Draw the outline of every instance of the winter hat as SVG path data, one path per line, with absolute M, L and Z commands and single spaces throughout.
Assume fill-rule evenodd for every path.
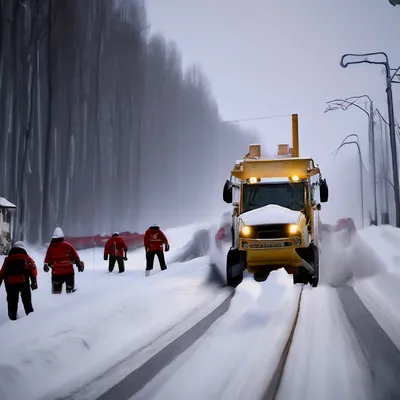
M 159 224 L 153 224 L 149 227 L 152 229 L 160 229 L 158 225 Z
M 118 232 L 114 232 L 112 235 L 112 236 L 116 237 L 114 236 L 119 236 L 119 233 Z
M 52 238 L 55 239 L 64 238 L 64 234 L 61 228 L 59 227 L 57 227 L 54 231 Z
M 23 250 L 27 251 L 25 244 L 21 241 L 17 241 L 12 247 L 14 248 L 23 249 Z

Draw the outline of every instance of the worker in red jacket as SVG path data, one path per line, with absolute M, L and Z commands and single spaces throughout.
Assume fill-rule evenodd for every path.
M 10 320 L 16 320 L 17 316 L 19 297 L 20 293 L 26 315 L 34 311 L 31 298 L 31 290 L 37 290 L 37 269 L 34 261 L 27 253 L 24 243 L 19 241 L 15 243 L 9 252 L 8 257 L 5 258 L 3 265 L 0 271 L 0 287 L 4 280 L 7 294 L 8 310 L 8 315 Z
M 76 251 L 72 245 L 64 240 L 64 234 L 61 228 L 57 227 L 54 232 L 53 236 L 45 257 L 44 271 L 48 272 L 51 267 L 52 271 L 52 294 L 60 294 L 62 291 L 63 282 L 66 284 L 66 292 L 69 293 L 75 292 L 75 275 L 73 265 L 74 263 L 76 265 L 79 272 L 83 272 L 84 268 L 84 264 L 80 259 Z
M 153 267 L 155 255 L 157 255 L 160 264 L 161 270 L 167 269 L 163 250 L 163 245 L 165 245 L 165 251 L 168 252 L 170 247 L 167 239 L 165 235 L 155 223 L 145 232 L 144 239 L 144 245 L 146 253 L 146 276 L 148 276 Z
M 109 272 L 113 272 L 116 261 L 118 263 L 119 273 L 124 273 L 125 269 L 124 261 L 127 261 L 127 253 L 128 249 L 124 239 L 120 236 L 118 232 L 115 232 L 108 240 L 105 245 L 104 250 L 104 259 L 106 262 L 109 256 Z

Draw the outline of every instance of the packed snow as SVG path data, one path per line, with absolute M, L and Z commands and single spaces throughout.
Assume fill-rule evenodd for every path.
M 32 248 L 29 252 L 38 264 L 38 290 L 32 293 L 35 312 L 25 317 L 20 305 L 20 319 L 15 322 L 6 319 L 6 305 L 4 293 L 2 288 L 0 339 L 0 396 L 1 400 L 51 398 L 65 396 L 104 373 L 113 365 L 125 359 L 128 355 L 135 354 L 131 366 L 139 365 L 181 334 L 187 327 L 188 323 L 193 325 L 210 312 L 228 296 L 229 289 L 217 291 L 215 287 L 206 284 L 208 266 L 205 256 L 186 263 L 168 265 L 168 270 L 159 273 L 157 262 L 152 276 L 145 278 L 144 249 L 130 253 L 125 274 L 109 273 L 102 257 L 103 248 L 78 252 L 87 267 L 83 273 L 76 273 L 77 293 L 57 296 L 51 294 L 50 275 L 43 272 L 44 249 Z M 171 254 L 167 253 L 167 261 L 179 252 L 179 243 L 185 243 L 198 228 L 190 227 L 189 229 L 166 232 L 171 243 Z
M 320 286 L 314 289 L 308 286 L 304 288 L 298 323 L 283 377 L 281 389 L 278 394 L 277 400 L 295 400 L 299 399 L 316 400 L 373 400 L 372 395 L 370 373 L 367 361 L 351 326 L 343 310 L 341 302 L 335 289 L 328 286 Z
M 300 289 L 300 285 L 293 286 L 291 278 L 284 271 L 280 270 L 272 273 L 265 283 L 260 284 L 246 278 L 237 289 L 229 311 L 196 343 L 172 363 L 131 400 L 173 398 L 198 399 L 202 398 L 217 399 L 261 399 L 286 342 L 293 321 Z M 324 273 L 319 287 L 313 288 L 305 285 L 298 324 L 277 398 L 282 399 L 333 400 L 338 398 L 346 400 L 361 399 L 372 400 L 371 377 L 367 360 L 354 331 L 346 317 L 336 287 L 357 282 L 386 272 L 384 265 L 379 263 L 368 242 L 360 235 L 355 235 L 349 243 L 347 232 L 325 233 L 321 259 L 321 269 Z
M 130 253 L 125 274 L 109 273 L 100 248 L 78 252 L 86 266 L 84 273 L 76 273 L 77 293 L 57 296 L 51 294 L 50 275 L 42 271 L 45 248 L 29 246 L 29 254 L 37 261 L 39 290 L 33 292 L 33 305 L 36 311 L 25 318 L 20 304 L 19 321 L 8 321 L 4 289 L 0 288 L 0 399 L 51 399 L 65 397 L 84 387 L 91 387 L 84 398 L 94 398 L 119 381 L 208 314 L 229 296 L 231 289 L 209 284 L 208 238 L 212 240 L 219 226 L 193 226 L 166 231 L 172 250 L 166 254 L 168 270 L 160 273 L 157 260 L 152 275 L 147 279 L 144 274 L 145 260 L 143 248 Z M 298 325 L 285 369 L 279 394 L 281 399 L 371 399 L 368 364 L 341 305 L 336 288 L 350 284 L 396 346 L 400 349 L 400 312 L 397 306 L 400 301 L 400 230 L 389 226 L 369 227 L 350 236 L 346 231 L 324 232 L 321 256 L 321 275 L 318 289 L 305 286 Z M 134 398 L 235 399 L 259 399 L 272 376 L 293 322 L 301 285 L 292 286 L 292 280 L 283 269 L 272 273 L 265 283 L 256 283 L 248 275 L 236 290 L 229 309 L 203 336 L 160 373 Z
M 253 225 L 270 224 L 276 224 L 283 223 L 296 224 L 298 220 L 301 213 L 298 211 L 294 211 L 284 207 L 278 205 L 273 204 L 255 209 L 241 214 L 241 218 L 245 225 Z
M 262 285 L 250 279 L 245 279 L 237 289 L 229 310 L 190 349 L 177 358 L 140 392 L 132 398 L 136 400 L 153 399 L 227 399 L 260 399 L 268 381 L 272 377 L 274 370 L 287 339 L 287 334 L 295 315 L 300 287 L 293 287 L 283 270 L 271 275 L 271 278 Z

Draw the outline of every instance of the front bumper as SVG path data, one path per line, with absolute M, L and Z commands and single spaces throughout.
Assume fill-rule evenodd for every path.
M 252 267 L 266 266 L 293 267 L 298 267 L 302 266 L 302 261 L 294 249 L 301 247 L 294 238 L 270 239 L 257 239 L 239 238 L 239 250 L 245 251 L 247 254 L 247 267 L 250 272 Z

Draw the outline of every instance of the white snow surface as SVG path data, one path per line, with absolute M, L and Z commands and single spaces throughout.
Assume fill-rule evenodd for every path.
M 42 270 L 45 249 L 29 247 L 29 252 L 38 264 L 38 290 L 33 293 L 34 314 L 25 317 L 20 305 L 20 320 L 8 322 L 4 290 L 0 288 L 0 399 L 52 399 L 64 397 L 92 381 L 92 386 L 82 398 L 91 399 L 117 382 L 209 313 L 229 295 L 230 290 L 207 284 L 208 257 L 201 257 L 185 263 L 169 264 L 167 271 L 159 272 L 156 260 L 154 276 L 144 278 L 144 249 L 129 253 L 126 272 L 109 274 L 102 257 L 103 249 L 99 248 L 78 252 L 87 267 L 83 273 L 76 273 L 77 292 L 70 295 L 51 295 L 50 276 Z M 386 225 L 357 231 L 351 242 L 346 232 L 325 232 L 322 246 L 320 286 L 316 288 L 305 287 L 297 328 L 286 365 L 278 398 L 292 400 L 300 398 L 307 400 L 362 399 L 371 400 L 370 372 L 364 355 L 343 310 L 336 287 L 351 284 L 366 306 L 400 350 L 400 230 Z M 246 276 L 233 297 L 230 308 L 204 335 L 153 379 L 134 399 L 259 399 L 273 373 L 288 336 L 295 314 L 301 285 L 293 286 L 291 278 L 283 269 L 272 273 L 266 282 L 258 283 Z M 193 226 L 165 231 L 172 247 L 166 261 L 175 259 L 197 231 L 206 227 Z M 111 374 L 110 368 L 125 360 L 125 367 Z M 96 383 L 95 379 L 104 374 L 105 378 Z
M 296 400 L 300 399 L 311 400 L 372 400 L 371 376 L 366 359 L 352 328 L 344 312 L 339 298 L 336 289 L 324 285 L 316 288 L 304 287 L 298 323 L 295 335 L 290 350 L 277 400 Z
M 376 261 L 376 273 L 364 279 L 356 280 L 353 284 L 354 289 L 374 317 L 391 339 L 398 349 L 400 349 L 400 239 L 400 229 L 390 226 L 372 226 L 366 229 L 358 231 L 359 237 L 366 243 L 373 254 Z
M 331 245 L 323 249 L 321 263 L 321 272 L 320 283 L 334 286 L 351 285 L 364 304 L 398 349 L 400 349 L 400 290 L 400 229 L 390 226 L 372 226 L 358 231 L 350 243 L 345 231 L 327 234 Z
M 252 400 L 260 399 L 279 359 L 287 338 L 288 333 L 295 315 L 300 286 L 294 287 L 283 270 L 271 274 L 270 279 L 261 285 L 250 278 L 245 280 L 237 289 L 229 310 L 187 351 L 178 357 L 132 399 L 139 400 L 151 399 L 156 400 L 181 398 L 187 400 L 214 399 L 223 400 L 244 399 Z
M 278 205 L 272 204 L 260 208 L 243 213 L 240 217 L 244 223 L 244 224 L 253 226 L 265 224 L 275 224 L 282 223 L 297 224 L 301 212 L 291 210 L 287 208 Z
M 261 399 L 287 339 L 296 308 L 300 285 L 292 285 L 291 278 L 284 271 L 280 270 L 272 273 L 267 281 L 260 284 L 246 278 L 238 288 L 228 312 L 215 323 L 203 337 L 169 365 L 140 392 L 132 400 L 175 398 L 183 398 L 187 400 L 214 399 Z M 318 288 L 304 287 L 302 303 L 297 327 L 278 395 L 278 400 L 321 400 L 372 400 L 373 392 L 369 366 L 355 333 L 344 312 L 336 287 L 347 284 L 355 286 L 363 285 L 370 280 L 377 286 L 377 282 L 387 276 L 391 267 L 372 250 L 371 243 L 377 245 L 376 238 L 372 237 L 373 229 L 358 232 L 349 244 L 346 233 L 326 233 L 321 255 L 321 284 Z M 398 303 L 390 296 L 393 302 L 392 311 Z M 397 254 L 392 248 L 393 258 Z M 376 228 L 383 231 L 387 228 Z
M 0 323 L 0 400 L 55 398 L 68 395 L 78 388 L 85 385 L 131 354 L 135 353 L 131 360 L 132 368 L 141 364 L 210 312 L 228 296 L 230 289 L 223 290 L 204 284 L 208 272 L 208 263 L 205 256 L 186 263 L 168 265 L 168 270 L 158 273 L 159 267 L 156 261 L 153 276 L 145 278 L 145 260 L 143 248 L 128 254 L 126 273 L 108 273 L 107 264 L 102 258 L 103 248 L 78 252 L 86 267 L 84 273 L 75 273 L 77 292 L 68 295 L 64 293 L 58 296 L 51 294 L 50 275 L 42 271 L 45 248 L 29 248 L 29 253 L 37 263 L 39 289 L 33 292 L 33 304 L 35 312 L 25 317 L 21 303 L 19 309 L 20 320 L 8 321 L 6 310 L 5 291 L 1 287 Z M 165 231 L 174 251 L 167 253 L 167 260 L 191 239 L 191 234 L 199 228 L 193 226 L 186 229 L 177 229 Z
M 7 208 L 16 208 L 16 205 L 15 205 L 3 197 L 0 197 L 0 207 Z

